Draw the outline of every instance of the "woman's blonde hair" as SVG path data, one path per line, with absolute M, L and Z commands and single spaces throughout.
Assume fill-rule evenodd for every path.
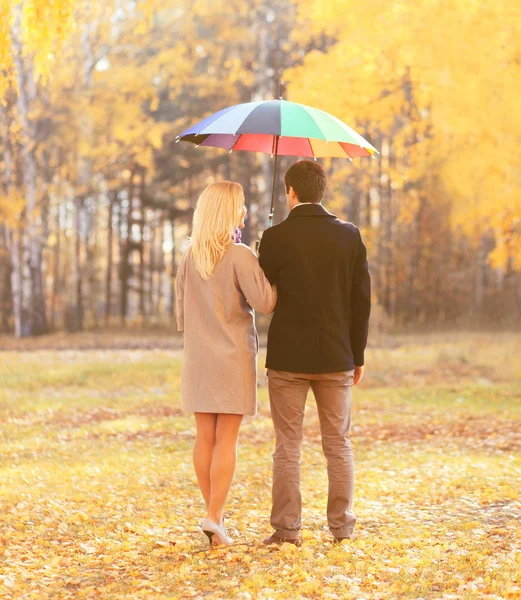
M 207 280 L 211 278 L 217 264 L 222 258 L 227 248 L 234 240 L 235 230 L 240 223 L 242 210 L 245 201 L 243 188 L 239 183 L 224 181 L 211 184 L 204 190 L 198 199 L 193 218 L 191 244 L 192 253 L 197 270 L 203 279 Z

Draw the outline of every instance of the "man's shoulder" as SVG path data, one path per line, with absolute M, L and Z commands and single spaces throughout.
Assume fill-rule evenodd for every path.
M 263 233 L 263 239 L 268 240 L 271 242 L 292 234 L 299 230 L 299 220 L 295 219 L 285 219 L 285 220 L 267 229 Z M 326 221 L 328 226 L 344 235 L 354 238 L 358 238 L 360 234 L 358 227 L 352 223 L 341 219 L 335 215 L 330 213 L 329 217 Z
M 340 228 L 348 234 L 356 236 L 360 235 L 359 234 L 359 228 L 351 222 L 345 221 L 339 218 L 340 217 L 336 217 L 332 222 L 335 226 Z
M 265 242 L 268 240 L 271 241 L 275 240 L 280 237 L 284 230 L 287 225 L 287 221 L 285 220 L 278 224 L 272 226 L 263 231 L 262 236 L 262 241 Z

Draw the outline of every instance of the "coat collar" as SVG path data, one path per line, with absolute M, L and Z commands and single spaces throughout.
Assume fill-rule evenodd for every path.
M 291 210 L 287 218 L 287 219 L 291 219 L 301 217 L 336 217 L 330 213 L 320 204 L 316 203 L 317 204 L 307 204 L 300 206 L 298 206 Z

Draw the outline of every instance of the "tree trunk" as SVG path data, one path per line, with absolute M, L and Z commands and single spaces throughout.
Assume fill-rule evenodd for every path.
M 144 205 L 145 183 L 145 170 L 143 169 L 140 174 L 140 186 L 139 199 L 140 215 L 138 224 L 139 232 L 139 305 L 140 315 L 144 323 L 147 315 L 145 303 L 145 258 L 144 254 L 145 248 L 144 234 L 145 228 L 145 211 L 146 209 Z
M 388 204 L 388 216 L 386 236 L 387 240 L 387 276 L 386 274 L 388 290 L 387 294 L 389 305 L 389 314 L 393 320 L 396 315 L 396 297 L 397 295 L 396 274 L 395 245 L 394 232 L 396 224 L 395 203 L 395 195 L 392 186 L 392 181 L 391 174 L 393 170 L 395 160 L 392 137 L 389 142 L 389 151 L 387 167 L 386 193 Z
M 10 278 L 11 264 L 8 246 L 8 238 L 7 225 L 4 226 L 0 225 L 0 331 L 7 333 L 9 330 L 9 324 L 11 313 L 11 291 Z
M 349 211 L 346 219 L 359 227 L 361 224 L 361 194 L 357 180 L 353 181 L 352 178 L 348 178 L 345 189 L 349 206 Z
M 88 293 L 89 305 L 89 309 L 92 326 L 96 329 L 98 328 L 98 288 L 97 271 L 98 249 L 98 233 L 99 229 L 98 224 L 98 197 L 91 198 L 88 223 L 88 234 L 86 239 L 87 263 L 87 267 L 89 287 Z
M 4 231 L 5 242 L 8 254 L 8 258 L 10 283 L 8 292 L 10 293 L 15 330 L 15 334 L 17 338 L 21 338 L 23 334 L 22 271 L 22 264 L 20 256 L 20 246 L 15 228 L 12 232 L 9 224 L 4 224 Z M 13 162 L 11 142 L 9 132 L 10 120 L 8 116 L 7 109 L 1 111 L 3 123 L 3 156 L 5 180 L 5 190 L 8 197 L 11 191 L 13 180 Z
M 129 282 L 130 272 L 130 254 L 133 218 L 132 218 L 134 190 L 135 186 L 134 181 L 136 170 L 135 166 L 132 166 L 128 189 L 128 200 L 126 229 L 126 238 L 123 242 L 120 270 L 121 284 L 121 292 L 120 313 L 121 325 L 125 327 L 128 307 Z
M 495 246 L 495 241 L 493 231 L 490 229 L 481 235 L 480 245 L 477 257 L 477 278 L 475 286 L 475 290 L 474 309 L 478 316 L 482 312 L 485 294 L 489 282 L 488 279 L 489 266 L 487 260 L 488 256 Z
M 175 221 L 172 217 L 170 221 L 171 229 L 172 248 L 171 253 L 171 265 L 170 294 L 169 315 L 170 319 L 175 319 L 175 284 L 174 284 L 177 273 L 176 255 L 175 236 Z
M 110 320 L 112 296 L 112 280 L 113 258 L 113 223 L 114 205 L 117 199 L 117 192 L 114 192 L 114 194 L 109 196 L 109 202 L 107 222 L 107 264 L 105 286 L 105 325 L 107 326 Z
M 81 261 L 81 241 L 83 226 L 83 221 L 82 217 L 83 209 L 83 198 L 77 197 L 75 204 L 75 233 L 74 256 L 74 302 L 71 329 L 74 331 L 83 330 L 84 305 L 83 298 L 83 271 Z
M 159 220 L 160 233 L 158 259 L 157 291 L 156 292 L 156 310 L 158 318 L 161 316 L 162 302 L 165 281 L 166 269 L 165 257 L 163 249 L 165 232 L 165 224 L 163 215 L 160 215 Z
M 13 312 L 15 331 L 15 336 L 20 339 L 23 335 L 23 301 L 22 292 L 23 288 L 22 283 L 22 265 L 20 249 L 20 241 L 15 229 L 12 233 L 6 226 L 6 237 L 12 264 L 11 277 L 11 285 L 13 305 Z
M 153 317 L 157 317 L 156 309 L 154 301 L 154 285 L 158 270 L 156 264 L 157 226 L 157 218 L 156 211 L 150 211 L 153 212 L 153 216 L 150 220 L 149 230 L 150 232 L 149 246 L 148 261 L 148 277 L 149 283 L 147 293 L 148 300 L 147 301 L 149 314 Z
M 31 335 L 37 335 L 47 333 L 47 327 L 42 269 L 42 245 L 39 232 L 41 226 L 36 197 L 37 189 L 37 180 L 36 159 L 34 154 L 35 126 L 30 116 L 36 97 L 36 84 L 28 66 L 24 62 L 22 51 L 22 43 L 20 22 L 23 4 L 18 4 L 15 9 L 15 23 L 12 33 L 12 46 L 18 81 L 18 91 L 17 104 L 21 127 L 21 161 L 26 199 L 26 215 L 27 225 L 26 230 L 30 277 L 31 301 L 29 318 Z
M 51 304 L 51 329 L 55 330 L 56 324 L 56 305 L 60 294 L 61 288 L 60 272 L 61 266 L 61 207 L 59 201 L 56 207 L 55 227 L 56 243 L 54 248 L 53 273 L 53 282 Z

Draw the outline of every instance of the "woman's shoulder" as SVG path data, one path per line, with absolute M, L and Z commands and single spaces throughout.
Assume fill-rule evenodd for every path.
M 229 252 L 234 262 L 241 264 L 250 264 L 253 262 L 258 262 L 257 256 L 253 250 L 245 244 L 239 243 L 235 243 L 230 246 Z
M 191 244 L 189 244 L 184 251 L 181 256 L 179 263 L 179 267 L 184 266 L 191 255 L 192 254 L 191 249 Z
M 252 259 L 257 260 L 257 256 L 251 248 L 245 244 L 232 244 L 230 247 L 230 255 L 234 257 L 237 260 L 242 260 L 251 261 Z
M 248 246 L 243 243 L 233 243 L 230 247 L 233 252 L 238 255 L 251 255 L 256 256 L 256 255 L 252 249 Z

